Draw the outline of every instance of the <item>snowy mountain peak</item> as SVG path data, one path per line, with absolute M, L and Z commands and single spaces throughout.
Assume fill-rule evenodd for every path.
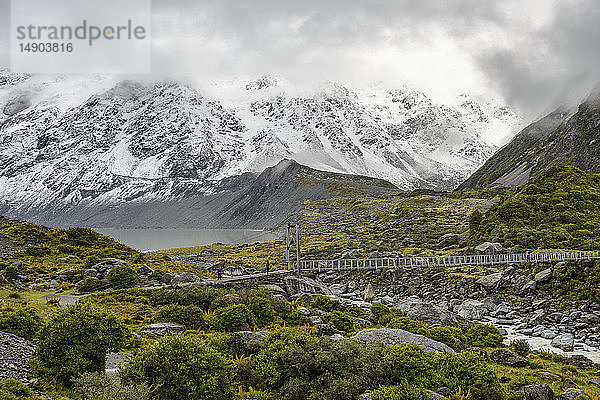
M 215 189 L 214 182 L 248 172 L 257 173 L 285 158 L 322 170 L 363 175 L 385 179 L 406 190 L 422 187 L 444 189 L 453 188 L 486 160 L 496 148 L 481 138 L 492 129 L 512 130 L 519 118 L 507 108 L 489 103 L 479 103 L 468 97 L 460 98 L 457 106 L 437 104 L 423 93 L 406 88 L 394 90 L 356 91 L 332 82 L 313 92 L 289 90 L 290 83 L 268 76 L 246 83 L 234 82 L 217 84 L 203 94 L 191 86 L 173 82 L 144 83 L 129 81 L 118 82 L 112 77 L 66 77 L 18 76 L 0 73 L 0 200 L 10 209 L 20 209 L 88 204 L 112 204 L 173 198 L 191 193 L 205 193 Z

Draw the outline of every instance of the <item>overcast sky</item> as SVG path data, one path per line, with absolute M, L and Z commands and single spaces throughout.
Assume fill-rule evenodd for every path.
M 465 92 L 489 98 L 496 97 L 508 103 L 530 119 L 549 109 L 559 96 L 578 100 L 600 80 L 600 2 L 594 0 L 324 0 L 153 0 L 153 72 L 158 76 L 176 78 L 184 77 L 200 82 L 275 74 L 302 85 L 331 80 L 357 87 L 366 87 L 375 84 L 391 87 L 407 84 L 417 87 L 441 101 Z M 0 45 L 8 46 L 6 0 L 0 0 Z M 6 51 L 1 51 L 0 62 L 7 65 Z

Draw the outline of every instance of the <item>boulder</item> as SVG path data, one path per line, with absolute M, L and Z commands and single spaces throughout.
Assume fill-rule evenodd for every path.
M 175 285 L 185 283 L 192 283 L 201 282 L 202 278 L 192 273 L 188 272 L 183 272 L 174 276 L 171 281 L 170 284 Z
M 573 334 L 569 333 L 565 333 L 557 336 L 553 339 L 552 338 L 551 346 L 558 348 L 566 352 L 570 352 L 573 351 L 574 347 L 574 338 Z
M 51 290 L 55 290 L 59 289 L 60 285 L 58 281 L 54 280 L 51 280 L 49 284 L 49 289 Z
M 488 255 L 501 253 L 503 249 L 502 245 L 500 243 L 496 243 L 484 242 L 476 247 L 475 250 L 478 254 Z
M 529 363 L 525 358 L 518 355 L 512 351 L 504 348 L 494 350 L 490 354 L 490 359 L 495 362 L 502 365 L 513 367 L 526 367 Z
M 500 284 L 503 278 L 502 273 L 494 273 L 485 276 L 477 280 L 478 281 L 475 282 L 489 290 L 493 289 L 496 289 Z
M 575 400 L 581 396 L 585 397 L 583 398 L 591 399 L 591 397 L 584 391 L 580 389 L 576 388 L 570 388 L 565 391 L 561 396 L 561 400 Z
M 471 322 L 460 316 L 448 310 L 443 309 L 435 304 L 423 300 L 415 296 L 413 296 L 405 299 L 396 305 L 397 308 L 405 312 L 409 318 L 422 321 L 430 325 L 451 326 L 463 329 L 468 329 L 472 324 Z
M 166 272 L 160 279 L 161 282 L 166 284 L 170 284 L 172 280 L 175 276 L 176 275 L 170 272 Z
M 157 323 L 148 325 L 141 330 L 140 334 L 150 336 L 159 337 L 171 334 L 179 333 L 185 331 L 185 326 L 175 323 L 170 322 L 166 323 Z
M 554 394 L 551 388 L 546 384 L 536 384 L 524 386 L 519 389 L 521 392 L 525 394 L 525 400 L 554 400 Z
M 372 302 L 375 296 L 374 289 L 370 282 L 365 289 L 363 293 L 363 300 L 366 302 Z
M 316 326 L 317 325 L 323 324 L 323 319 L 319 316 L 316 315 L 309 317 L 311 324 Z
M 454 350 L 447 345 L 424 336 L 405 331 L 401 329 L 382 328 L 378 329 L 368 329 L 360 331 L 351 337 L 353 339 L 364 344 L 369 344 L 379 342 L 381 342 L 387 345 L 397 345 L 414 343 L 422 347 L 426 350 L 438 353 L 446 351 L 454 353 Z
M 260 343 L 264 342 L 269 336 L 270 332 L 266 331 L 253 332 L 249 331 L 239 331 L 231 333 L 229 344 L 230 349 L 232 350 L 234 354 L 243 354 L 247 355 L 254 354 L 258 352 L 260 348 Z
M 305 316 L 309 316 L 311 315 L 311 311 L 308 308 L 304 307 L 299 307 L 295 310 L 297 311 L 301 314 Z
M 551 267 L 540 272 L 535 275 L 534 280 L 539 283 L 542 283 L 547 281 L 551 278 L 552 274 L 552 270 Z
M 434 391 L 427 389 L 425 389 L 425 392 L 434 400 L 443 400 L 448 398 L 440 394 Z
M 389 295 L 381 298 L 381 303 L 385 305 L 392 305 L 394 303 L 394 299 L 390 296 Z
M 487 310 L 483 302 L 477 301 L 478 300 L 467 299 L 455 309 L 456 314 L 468 320 L 481 320 L 487 312 Z
M 460 241 L 460 235 L 455 233 L 449 233 L 440 237 L 437 242 L 437 246 L 442 248 L 458 244 Z
M 332 284 L 330 287 L 330 289 L 333 295 L 338 296 L 339 296 L 345 293 L 347 289 L 346 286 L 346 285 L 337 283 L 339 284 Z
M 337 341 L 344 340 L 345 338 L 343 335 L 339 334 L 335 334 L 330 336 L 329 335 L 329 339 L 333 341 Z
M 84 272 L 83 276 L 86 277 L 90 277 L 97 278 L 98 276 L 98 272 L 96 269 L 90 268 L 89 269 L 85 269 Z

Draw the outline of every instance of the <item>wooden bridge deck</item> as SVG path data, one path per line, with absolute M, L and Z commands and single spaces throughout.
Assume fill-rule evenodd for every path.
M 478 255 L 452 256 L 426 257 L 408 257 L 386 258 L 320 260 L 300 260 L 299 265 L 300 272 L 316 272 L 334 270 L 367 270 L 409 268 L 425 268 L 467 266 L 486 266 L 508 264 L 520 264 L 600 259 L 600 251 L 566 251 L 561 252 L 520 253 L 510 254 Z M 293 261 L 289 264 L 289 269 L 298 270 L 298 262 Z

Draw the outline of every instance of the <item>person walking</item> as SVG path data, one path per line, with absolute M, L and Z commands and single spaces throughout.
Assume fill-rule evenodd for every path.
M 222 279 L 223 271 L 223 267 L 220 263 L 217 268 L 218 280 L 221 280 Z

